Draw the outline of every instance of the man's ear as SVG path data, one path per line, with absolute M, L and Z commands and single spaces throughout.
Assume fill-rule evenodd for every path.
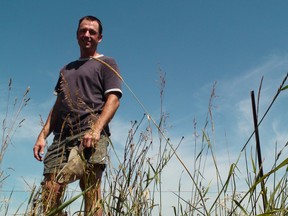
M 102 40 L 103 36 L 101 34 L 98 38 L 98 42 L 99 44 Z

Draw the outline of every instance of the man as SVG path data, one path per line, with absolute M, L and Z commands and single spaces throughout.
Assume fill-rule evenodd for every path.
M 85 16 L 79 20 L 77 32 L 77 38 L 80 49 L 80 58 L 68 64 L 61 70 L 58 82 L 55 88 L 57 98 L 55 103 L 49 114 L 45 124 L 38 137 L 33 149 L 35 158 L 39 161 L 43 161 L 42 156 L 44 153 L 45 141 L 49 134 L 53 132 L 54 136 L 53 142 L 48 149 L 44 159 L 44 177 L 42 195 L 43 205 L 45 213 L 59 207 L 67 182 L 61 182 L 57 181 L 57 176 L 67 165 L 70 159 L 69 155 L 76 146 L 78 154 L 83 154 L 86 168 L 79 181 L 82 191 L 87 190 L 84 196 L 85 206 L 85 215 L 102 215 L 102 209 L 100 204 L 101 198 L 101 180 L 102 174 L 105 168 L 105 159 L 107 155 L 108 137 L 110 134 L 108 124 L 113 117 L 120 104 L 120 97 L 122 96 L 120 75 L 117 74 L 118 66 L 112 58 L 102 55 L 97 52 L 97 47 L 102 39 L 102 25 L 100 20 L 92 16 Z

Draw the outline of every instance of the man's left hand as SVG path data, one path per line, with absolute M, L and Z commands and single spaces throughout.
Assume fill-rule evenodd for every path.
M 87 148 L 91 148 L 95 146 L 100 139 L 100 136 L 101 132 L 100 132 L 92 129 L 88 131 L 83 137 L 82 141 L 83 147 Z

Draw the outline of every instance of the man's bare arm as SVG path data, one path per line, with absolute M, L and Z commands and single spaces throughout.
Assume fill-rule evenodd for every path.
M 42 161 L 42 156 L 40 156 L 44 154 L 44 148 L 46 144 L 46 138 L 50 135 L 53 130 L 55 126 L 56 118 L 59 108 L 59 101 L 58 96 L 56 100 L 56 101 L 48 116 L 46 121 L 40 133 L 39 134 L 33 149 L 34 155 L 34 156 L 38 161 Z
M 83 138 L 83 146 L 88 148 L 93 146 L 93 144 L 98 142 L 99 141 L 102 130 L 106 127 L 113 117 L 117 110 L 120 105 L 119 97 L 115 94 L 114 93 L 110 93 L 107 95 L 107 99 L 104 106 L 102 111 L 99 117 L 92 127 L 90 131 L 85 134 Z

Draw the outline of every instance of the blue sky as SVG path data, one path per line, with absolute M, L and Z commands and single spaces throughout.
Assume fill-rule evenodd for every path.
M 3 189 L 8 190 L 14 189 L 21 191 L 25 187 L 24 178 L 28 182 L 41 182 L 42 165 L 33 158 L 32 149 L 37 136 L 41 128 L 39 114 L 45 119 L 54 102 L 53 89 L 58 78 L 59 70 L 67 63 L 79 57 L 79 51 L 76 39 L 76 30 L 79 18 L 85 15 L 94 15 L 101 19 L 104 26 L 103 39 L 98 51 L 108 56 L 114 57 L 119 65 L 123 78 L 151 114 L 157 121 L 160 112 L 159 81 L 159 71 L 164 71 L 166 84 L 164 99 L 164 111 L 169 113 L 168 124 L 168 136 L 177 143 L 183 135 L 185 139 L 178 151 L 185 162 L 192 163 L 190 152 L 193 152 L 193 120 L 197 120 L 199 131 L 204 127 L 212 85 L 216 82 L 216 97 L 213 103 L 213 118 L 215 125 L 215 148 L 222 156 L 224 151 L 237 156 L 252 131 L 253 124 L 251 113 L 250 90 L 257 92 L 262 75 L 264 79 L 260 103 L 260 117 L 267 108 L 287 72 L 288 64 L 288 26 L 287 1 L 270 1 L 266 0 L 244 1 L 183 0 L 179 1 L 166 0 L 152 1 L 74 1 L 19 1 L 12 0 L 0 2 L 0 60 L 0 88 L 1 92 L 0 117 L 1 123 L 4 117 L 6 96 L 9 78 L 13 79 L 13 95 L 21 96 L 29 85 L 31 90 L 30 95 L 31 100 L 21 115 L 26 120 L 13 139 L 13 145 L 8 148 L 2 168 L 6 169 L 10 167 L 16 171 L 7 171 L 11 176 Z M 278 99 L 261 127 L 260 132 L 265 158 L 270 158 L 277 142 L 279 146 L 283 146 L 287 140 L 287 92 L 283 92 Z M 144 112 L 127 88 L 123 87 L 124 94 L 119 110 L 112 123 L 113 138 L 121 149 L 131 121 L 140 119 Z M 171 191 L 177 189 L 178 178 L 175 183 L 163 183 L 166 191 Z M 175 159 L 167 169 L 179 170 L 180 177 L 182 169 Z M 183 177 L 183 185 L 188 187 L 191 182 Z M 225 163 L 225 159 L 219 156 L 219 161 Z M 172 194 L 170 201 L 175 199 Z M 169 177 L 169 171 L 164 175 Z M 22 198 L 26 196 L 19 192 Z

